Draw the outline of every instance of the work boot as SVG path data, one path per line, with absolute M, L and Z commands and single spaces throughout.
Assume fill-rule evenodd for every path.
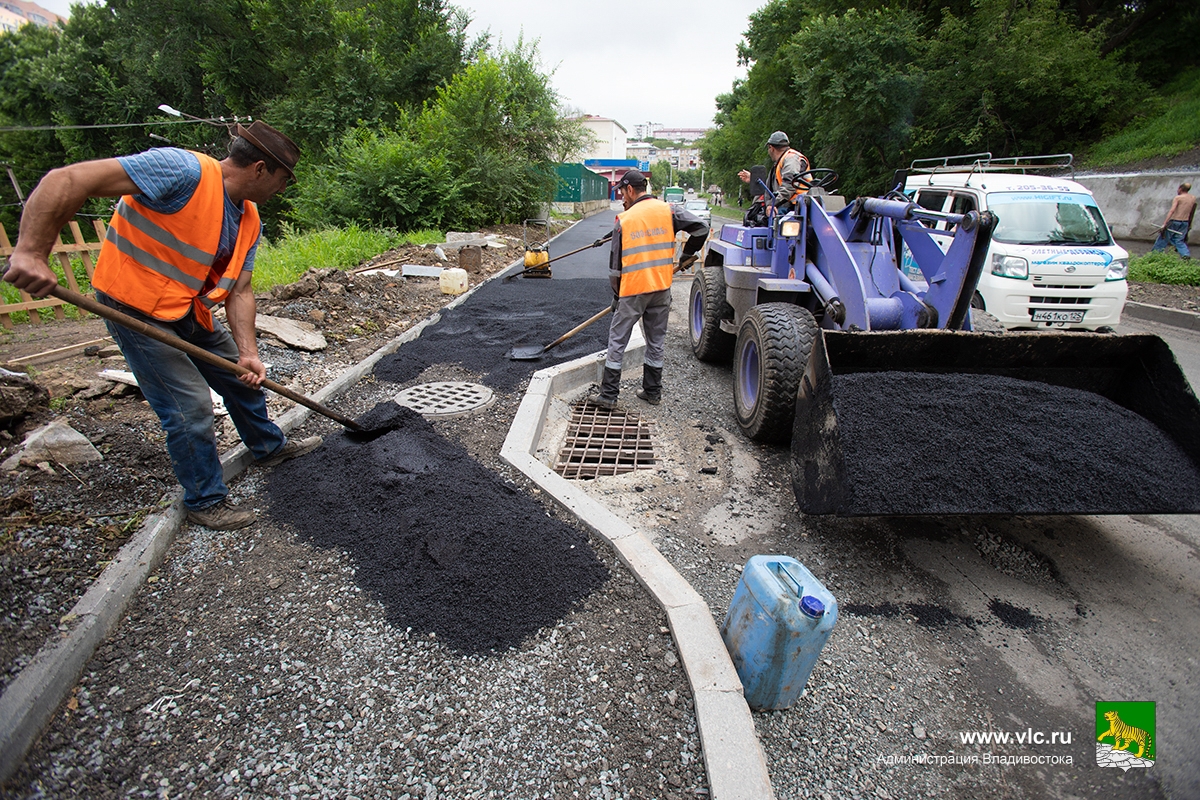
M 199 510 L 188 510 L 186 516 L 188 522 L 206 527 L 213 530 L 231 531 L 246 527 L 256 522 L 256 514 L 252 509 L 242 508 L 226 498 L 216 504 Z
M 662 375 L 662 367 L 643 365 L 643 388 L 637 392 L 637 397 L 652 405 L 659 405 L 661 401 Z
M 274 453 L 258 462 L 262 467 L 274 467 L 288 460 L 308 453 L 320 446 L 324 442 L 321 436 L 312 436 L 301 440 L 287 440 L 284 445 Z
M 592 402 L 601 407 L 610 410 L 616 407 L 619 393 L 619 387 L 621 375 L 621 370 L 606 367 L 598 394 L 592 398 Z

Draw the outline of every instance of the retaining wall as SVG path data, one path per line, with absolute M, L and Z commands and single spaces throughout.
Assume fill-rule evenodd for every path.
M 1115 238 L 1148 241 L 1154 240 L 1180 184 L 1185 182 L 1193 184 L 1192 195 L 1200 193 L 1200 169 L 1161 173 L 1135 173 L 1092 175 L 1076 175 L 1075 180 L 1093 193 L 1109 224 Z M 1188 238 L 1189 245 L 1200 245 L 1200 232 L 1194 224 Z

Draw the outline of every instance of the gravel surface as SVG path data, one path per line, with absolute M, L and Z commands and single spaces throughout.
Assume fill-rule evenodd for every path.
M 321 544 L 272 516 L 267 472 L 253 467 L 233 484 L 235 498 L 258 506 L 261 522 L 243 532 L 219 533 L 188 525 L 119 628 L 89 663 L 82 680 L 1 797 L 369 797 L 374 798 L 705 797 L 707 790 L 690 694 L 662 615 L 619 562 L 553 505 L 541 505 L 548 522 L 584 539 L 609 576 L 600 587 L 511 649 L 465 654 L 418 627 L 398 626 L 365 582 L 353 550 Z M 1146 685 L 1142 658 L 1172 664 L 1193 650 L 1168 636 L 1116 652 L 1122 631 L 1094 628 L 1096 598 L 1066 579 L 1071 554 L 1085 541 L 1100 561 L 1087 567 L 1088 580 L 1109 588 L 1104 568 L 1127 557 L 1082 518 L 955 518 L 849 520 L 801 516 L 791 495 L 788 450 L 747 442 L 733 420 L 728 369 L 696 362 L 686 341 L 687 280 L 677 282 L 662 406 L 650 407 L 634 398 L 639 372 L 626 374 L 621 403 L 655 426 L 656 468 L 581 484 L 651 538 L 722 619 L 746 560 L 757 553 L 784 553 L 800 559 L 838 598 L 842 614 L 804 694 L 791 710 L 754 715 L 778 798 L 1054 797 L 1189 797 L 1164 790 L 1160 770 L 1096 770 L 1081 690 L 1098 682 L 1081 666 L 1060 684 L 1043 679 L 1050 663 L 1093 664 L 1136 692 Z M 43 515 L 87 507 L 70 476 L 26 472 L 39 520 L 6 544 L 22 579 L 42 587 L 22 598 L 55 597 L 29 618 L 50 632 L 71 603 L 26 565 L 39 540 L 87 539 L 92 560 L 104 557 L 88 524 L 59 524 Z M 501 391 L 483 414 L 433 422 L 431 427 L 517 490 L 540 502 L 540 492 L 497 457 L 521 393 Z M 310 393 L 380 344 L 390 324 L 381 316 L 377 331 L 343 332 L 334 353 L 304 355 L 293 380 Z M 398 384 L 371 375 L 333 406 L 357 417 L 415 382 L 484 380 L 463 364 L 438 361 Z M 1075 732 L 1070 747 L 963 746 L 960 731 L 1026 728 Z M 988 753 L 1072 755 L 1074 766 L 899 764 L 897 758 L 922 754 L 959 760 Z M 143 440 L 148 453 L 160 452 L 149 412 L 128 398 L 115 401 L 130 435 L 106 434 L 120 453 L 137 452 L 126 439 Z M 315 416 L 296 434 L 340 435 L 339 426 Z M 126 501 L 154 506 L 149 480 Z M 554 435 L 565 423 L 551 419 L 543 443 L 548 458 Z M 1179 703 L 1194 716 L 1196 700 L 1181 687 Z M 82 426 L 98 414 L 87 406 L 71 417 Z M 383 305 L 383 286 L 356 300 Z M 585 299 L 572 316 L 587 317 L 594 302 Z
M 270 482 L 293 478 L 326 500 L 316 480 L 335 479 L 321 449 L 272 473 L 254 467 L 231 484 L 234 499 L 257 506 L 261 519 L 251 528 L 225 534 L 187 525 L 113 637 L 97 652 L 73 694 L 0 797 L 130 796 L 476 798 L 679 798 L 708 796 L 691 697 L 664 615 L 602 543 L 596 542 L 497 458 L 521 394 L 503 391 L 483 414 L 433 423 L 420 440 L 453 452 L 441 485 L 423 485 L 421 503 L 444 503 L 442 525 L 470 526 L 473 515 L 503 512 L 494 498 L 507 496 L 526 522 L 492 518 L 481 529 L 510 523 L 509 536 L 531 527 L 574 545 L 588 568 L 582 575 L 556 575 L 546 554 L 527 550 L 519 563 L 481 563 L 478 575 L 462 560 L 458 581 L 505 581 L 495 568 L 508 567 L 508 584 L 496 586 L 497 594 L 564 577 L 579 584 L 558 586 L 562 603 L 537 619 L 493 625 L 491 647 L 479 647 L 490 620 L 507 609 L 485 604 L 486 584 L 453 599 L 458 627 L 480 635 L 457 639 L 419 614 L 398 614 L 387 592 L 379 592 L 380 554 L 339 538 L 345 529 L 314 530 L 290 508 L 273 515 Z M 350 416 L 361 416 L 405 387 L 370 377 L 332 405 Z M 433 364 L 410 382 L 482 380 L 457 364 Z M 293 435 L 319 432 L 335 442 L 342 428 L 317 415 Z M 364 484 L 373 480 L 369 458 L 354 463 Z M 338 366 L 318 357 L 306 377 Z M 370 444 L 385 449 L 395 444 L 387 435 Z M 557 334 L 560 320 L 551 315 L 546 322 Z M 563 306 L 557 312 L 572 319 L 576 309 Z M 403 508 L 403 480 L 394 489 Z

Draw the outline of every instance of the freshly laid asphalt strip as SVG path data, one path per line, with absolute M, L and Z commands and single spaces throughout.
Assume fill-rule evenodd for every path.
M 1049 513 L 1066 508 L 1084 509 L 1081 513 L 1125 513 L 1142 508 L 1168 513 L 1189 508 L 1200 495 L 1200 472 L 1176 442 L 1149 421 L 1097 394 L 1048 384 L 992 375 L 877 372 L 833 376 L 834 406 L 851 496 L 851 514 Z
M 294 527 L 301 537 L 320 547 L 347 550 L 357 562 L 356 580 L 385 607 L 386 617 L 393 626 L 434 634 L 439 641 L 464 653 L 474 654 L 514 647 L 542 627 L 551 625 L 608 578 L 607 569 L 598 561 L 584 534 L 559 520 L 548 517 L 544 508 L 471 458 L 465 450 L 441 436 L 416 412 L 387 401 L 356 420 L 367 429 L 395 428 L 369 443 L 346 433 L 329 436 L 318 452 L 280 465 L 267 477 L 271 516 Z
M 509 392 L 527 380 L 534 371 L 605 349 L 611 317 L 603 318 L 535 360 L 515 361 L 509 358 L 513 348 L 548 344 L 611 304 L 612 292 L 607 279 L 545 279 L 515 278 L 509 281 L 491 280 L 460 305 L 443 313 L 440 322 L 425 329 L 421 336 L 380 361 L 374 370 L 377 378 L 400 384 L 414 380 L 429 364 L 461 364 L 466 370 L 482 374 L 484 382 L 496 389 Z

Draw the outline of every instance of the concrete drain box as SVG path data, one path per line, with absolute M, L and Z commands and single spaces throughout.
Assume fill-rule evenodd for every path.
M 554 469 L 566 479 L 592 479 L 600 476 L 619 475 L 639 469 L 651 469 L 656 463 L 654 452 L 651 426 L 633 414 L 620 408 L 608 410 L 585 399 L 573 404 L 564 444 L 559 453 Z

